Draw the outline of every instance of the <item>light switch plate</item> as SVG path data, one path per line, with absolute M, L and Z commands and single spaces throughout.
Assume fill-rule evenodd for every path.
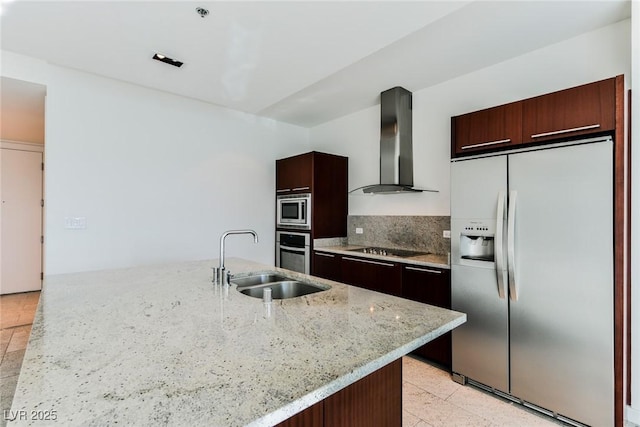
M 64 224 L 64 228 L 67 229 L 86 229 L 87 223 L 87 221 L 86 217 L 65 217 Z
M 443 230 L 443 238 L 450 238 L 451 236 L 450 230 Z
M 356 227 L 355 232 L 357 234 L 363 234 L 363 228 L 359 227 Z

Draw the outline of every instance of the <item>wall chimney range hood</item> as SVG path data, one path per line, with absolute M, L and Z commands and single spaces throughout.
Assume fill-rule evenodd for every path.
M 351 191 L 350 194 L 384 194 L 413 193 L 425 191 L 437 192 L 437 190 L 427 189 L 418 189 L 413 187 L 412 123 L 412 93 L 401 87 L 395 87 L 381 93 L 380 165 L 380 183 L 361 187 Z

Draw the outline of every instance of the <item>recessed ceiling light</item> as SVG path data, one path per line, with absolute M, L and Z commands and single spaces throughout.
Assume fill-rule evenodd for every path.
M 168 63 L 166 64 L 172 65 L 179 68 L 183 65 L 183 62 L 170 58 L 162 54 L 158 53 L 154 54 L 152 58 L 161 62 Z

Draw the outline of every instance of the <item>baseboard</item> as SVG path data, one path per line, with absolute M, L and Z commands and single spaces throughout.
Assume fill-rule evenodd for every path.
M 637 425 L 635 426 L 640 426 L 640 410 L 636 409 L 631 406 L 626 406 L 626 416 L 627 426 L 631 423 Z

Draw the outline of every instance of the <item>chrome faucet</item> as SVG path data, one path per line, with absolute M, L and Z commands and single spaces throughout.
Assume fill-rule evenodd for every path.
M 228 284 L 229 280 L 230 272 L 226 270 L 224 263 L 225 249 L 225 239 L 228 235 L 235 234 L 249 234 L 253 235 L 254 243 L 258 243 L 258 236 L 256 232 L 252 230 L 230 230 L 223 233 L 220 238 L 220 258 L 219 256 L 220 263 L 218 268 L 214 268 L 214 272 L 213 279 L 214 284 Z

